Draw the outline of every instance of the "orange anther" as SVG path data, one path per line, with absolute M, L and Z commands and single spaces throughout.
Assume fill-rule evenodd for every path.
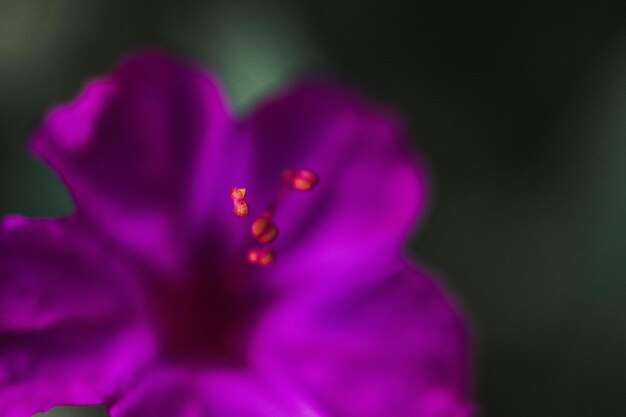
M 242 199 L 238 200 L 234 200 L 234 214 L 238 217 L 245 217 L 249 214 L 249 209 L 247 203 Z
M 234 214 L 238 217 L 245 217 L 249 214 L 249 209 L 247 204 L 245 200 L 246 190 L 245 188 L 239 188 L 235 187 L 231 189 L 230 197 L 233 201 L 234 207 Z
M 246 194 L 246 189 L 244 188 L 240 188 L 234 187 L 231 189 L 231 193 L 230 196 L 232 200 L 237 200 L 244 199 Z
M 263 267 L 266 267 L 273 263 L 275 257 L 274 253 L 271 249 L 267 248 L 251 248 L 247 253 L 247 259 L 250 264 L 255 265 L 259 265 Z
M 310 170 L 306 169 L 294 170 L 296 171 L 288 170 L 282 174 L 289 185 L 293 190 L 300 191 L 304 192 L 309 191 L 315 187 L 318 183 L 319 179 L 318 175 L 314 172 Z
M 264 243 L 269 243 L 275 240 L 278 234 L 278 229 L 270 216 L 266 214 L 254 220 L 252 224 L 251 229 L 252 234 L 259 242 Z

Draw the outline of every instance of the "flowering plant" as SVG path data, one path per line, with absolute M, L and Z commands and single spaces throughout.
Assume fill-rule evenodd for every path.
M 425 271 L 409 264 L 402 256 L 404 240 L 424 212 L 428 187 L 423 163 L 408 150 L 401 121 L 392 113 L 329 81 L 306 81 L 295 84 L 238 121 L 231 114 L 218 83 L 205 72 L 162 53 L 146 52 L 128 56 L 110 76 L 92 81 L 74 101 L 54 108 L 32 139 L 32 150 L 59 174 L 75 201 L 75 213 L 64 219 L 5 218 L 0 230 L 0 416 L 23 417 L 61 405 L 106 405 L 113 417 L 158 416 L 465 417 L 471 416 L 471 363 L 466 326 L 446 294 Z

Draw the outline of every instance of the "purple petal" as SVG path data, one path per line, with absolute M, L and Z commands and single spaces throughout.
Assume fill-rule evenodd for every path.
M 175 265 L 185 253 L 184 244 L 200 221 L 208 218 L 219 184 L 222 155 L 229 153 L 225 148 L 231 121 L 219 87 L 211 77 L 200 70 L 160 53 L 139 53 L 126 58 L 109 77 L 91 82 L 74 101 L 57 107 L 50 112 L 43 125 L 33 138 L 33 150 L 57 171 L 69 188 L 76 203 L 78 214 L 86 218 L 104 233 L 165 266 Z
M 392 113 L 372 104 L 355 94 L 329 83 L 311 81 L 299 84 L 261 106 L 242 126 L 242 134 L 250 136 L 253 144 L 251 182 L 249 197 L 251 207 L 261 211 L 279 192 L 281 185 L 281 172 L 286 169 L 310 168 L 320 176 L 319 186 L 307 193 L 292 192 L 280 205 L 275 219 L 282 234 L 276 242 L 276 250 L 280 257 L 288 262 L 291 274 L 310 264 L 332 266 L 338 263 L 358 263 L 389 253 L 398 253 L 413 226 L 425 211 L 428 189 L 424 165 L 415 157 L 408 146 L 403 125 Z
M 141 302 L 133 285 L 135 278 L 112 254 L 85 236 L 73 220 L 49 221 L 45 220 L 31 221 L 19 218 L 11 218 L 0 224 L 0 415 L 4 417 L 30 417 L 34 414 L 56 406 L 69 405 L 99 405 L 118 392 L 151 357 L 151 339 L 138 323 L 137 309 Z
M 468 417 L 472 414 L 471 401 L 471 355 L 468 345 L 468 333 L 459 315 L 441 289 L 427 275 L 402 267 L 388 270 L 387 279 L 371 279 L 368 284 L 354 284 L 350 287 L 320 287 L 315 291 L 287 301 L 267 317 L 257 336 L 254 352 L 255 363 L 265 372 L 292 382 L 306 392 L 330 415 L 362 417 Z
M 312 417 L 323 417 L 299 397 L 253 375 L 230 371 L 192 371 L 180 369 L 168 369 L 164 368 L 148 374 L 118 403 L 110 409 L 111 417 L 169 417 L 173 416 L 182 417 L 291 417 L 295 416 Z

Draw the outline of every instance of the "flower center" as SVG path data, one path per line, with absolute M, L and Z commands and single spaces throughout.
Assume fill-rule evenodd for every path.
M 164 358 L 174 361 L 181 361 L 194 365 L 217 362 L 221 364 L 240 365 L 246 361 L 248 339 L 260 313 L 271 300 L 271 294 L 265 284 L 249 271 L 250 265 L 266 267 L 273 263 L 276 255 L 269 246 L 279 237 L 279 229 L 274 220 L 274 214 L 279 206 L 292 191 L 307 192 L 313 189 L 318 182 L 318 177 L 312 170 L 285 170 L 282 176 L 283 186 L 275 199 L 271 201 L 265 211 L 251 222 L 250 231 L 253 241 L 245 255 L 247 263 L 238 258 L 242 253 L 224 251 L 218 235 L 207 237 L 208 241 L 198 245 L 192 257 L 192 263 L 179 279 L 174 280 L 156 276 L 150 284 L 150 289 L 155 291 L 152 295 L 152 308 L 161 340 Z M 246 198 L 247 189 L 234 187 L 230 193 L 234 215 L 242 219 L 246 218 L 254 207 L 249 207 Z
M 235 366 L 245 362 L 250 334 L 260 314 L 270 300 L 270 295 L 262 284 L 257 282 L 250 276 L 247 265 L 234 258 L 235 254 L 228 255 L 215 246 L 212 256 L 197 257 L 194 265 L 178 280 L 159 279 L 156 284 L 151 284 L 151 288 L 155 290 L 153 310 L 162 345 L 164 357 L 172 361 L 188 363 L 192 366 L 207 364 L 217 364 Z
M 275 241 L 279 233 L 279 229 L 273 219 L 274 214 L 281 203 L 291 191 L 304 192 L 311 191 L 319 182 L 319 177 L 314 171 L 306 169 L 287 169 L 282 173 L 283 185 L 282 190 L 269 206 L 265 212 L 254 220 L 251 225 L 251 234 L 261 245 L 267 245 Z M 274 250 L 266 246 L 260 247 L 253 247 L 248 251 L 246 257 L 249 264 L 266 267 L 272 264 L 275 258 Z M 249 213 L 249 207 L 245 200 L 246 192 L 245 188 L 235 187 L 231 189 L 230 197 L 234 205 L 233 211 L 236 216 L 241 218 L 246 217 Z

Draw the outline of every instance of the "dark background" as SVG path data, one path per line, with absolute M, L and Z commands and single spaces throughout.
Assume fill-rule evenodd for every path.
M 107 72 L 120 54 L 141 46 L 163 46 L 215 70 L 225 81 L 237 108 L 243 112 L 265 95 L 302 73 L 319 72 L 335 74 L 406 115 L 416 141 L 432 165 L 436 191 L 429 218 L 411 245 L 417 258 L 441 272 L 472 318 L 478 341 L 478 391 L 484 417 L 626 416 L 626 2 L 614 1 L 512 3 L 364 1 L 249 0 L 159 3 L 152 1 L 0 0 L 0 214 L 59 215 L 71 212 L 71 204 L 56 177 L 25 154 L 25 140 L 51 104 L 71 98 L 89 77 Z

